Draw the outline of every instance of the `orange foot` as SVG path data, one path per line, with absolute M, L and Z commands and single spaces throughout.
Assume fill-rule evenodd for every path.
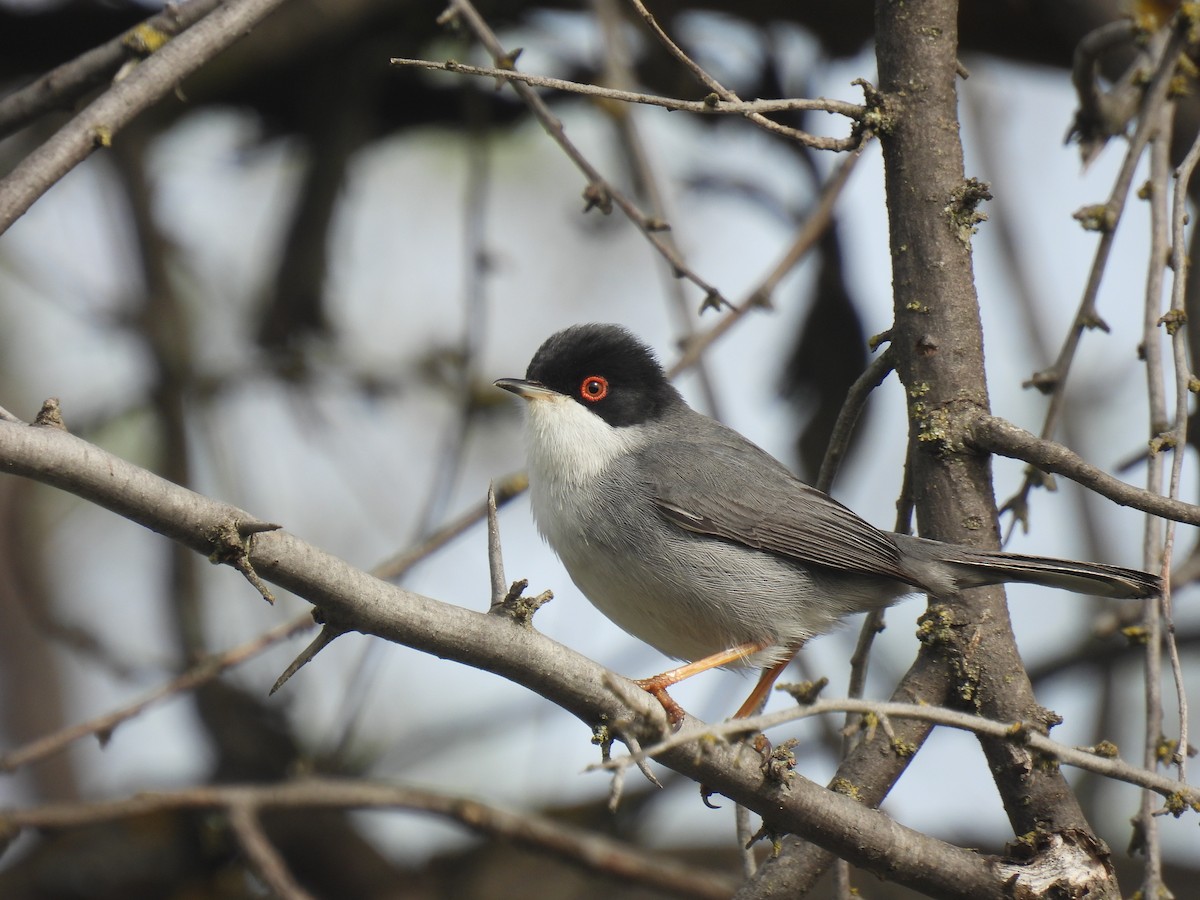
M 637 680 L 634 683 L 654 697 L 662 706 L 673 730 L 678 730 L 687 714 L 685 710 L 667 694 L 667 687 L 676 682 L 665 679 L 665 674 Z

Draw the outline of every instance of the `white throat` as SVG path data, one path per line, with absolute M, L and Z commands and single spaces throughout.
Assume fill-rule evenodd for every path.
M 576 401 L 563 395 L 548 395 L 529 400 L 526 433 L 531 483 L 537 491 L 537 485 L 555 492 L 574 489 L 592 481 L 609 467 L 615 459 L 639 448 L 645 439 L 641 429 L 635 427 L 615 428 Z

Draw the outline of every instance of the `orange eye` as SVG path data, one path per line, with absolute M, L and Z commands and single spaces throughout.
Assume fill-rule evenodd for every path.
M 603 399 L 607 394 L 609 390 L 608 380 L 601 376 L 592 375 L 585 378 L 581 384 L 580 395 L 585 401 L 592 402 L 596 402 Z

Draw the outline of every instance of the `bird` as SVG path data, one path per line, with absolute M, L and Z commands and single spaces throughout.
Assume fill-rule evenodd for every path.
M 493 384 L 526 400 L 525 437 L 532 514 L 538 528 L 586 599 L 621 629 L 684 664 L 636 683 L 657 698 L 675 726 L 685 715 L 666 690 L 683 679 L 715 667 L 763 669 L 754 690 L 734 715 L 739 719 L 759 712 L 774 682 L 804 642 L 833 629 L 847 615 L 885 608 L 906 595 L 921 591 L 942 600 L 964 589 L 998 583 L 1025 582 L 1110 598 L 1146 598 L 1162 592 L 1160 577 L 1134 569 L 960 546 L 877 528 L 827 494 L 801 481 L 781 462 L 731 428 L 691 408 L 670 381 L 652 350 L 623 326 L 591 322 L 569 327 L 548 337 L 534 355 L 523 378 L 501 378 Z

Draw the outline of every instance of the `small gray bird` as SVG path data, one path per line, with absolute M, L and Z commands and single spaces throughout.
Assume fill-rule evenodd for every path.
M 1145 598 L 1162 590 L 1158 576 L 1127 568 L 967 548 L 878 529 L 825 494 L 799 481 L 778 461 L 733 430 L 691 409 L 671 384 L 650 349 L 618 325 L 592 324 L 571 327 L 546 339 L 531 361 L 524 379 L 500 379 L 494 384 L 528 401 L 527 446 L 532 510 L 539 530 L 558 555 L 577 586 L 602 613 L 627 632 L 688 664 L 637 683 L 658 698 L 674 722 L 684 714 L 665 689 L 686 677 L 717 666 L 764 666 L 762 678 L 736 716 L 752 715 L 761 707 L 771 686 L 803 641 L 832 629 L 846 615 L 885 607 L 915 590 L 945 599 L 965 588 L 1008 582 L 1027 582 L 1112 598 Z

